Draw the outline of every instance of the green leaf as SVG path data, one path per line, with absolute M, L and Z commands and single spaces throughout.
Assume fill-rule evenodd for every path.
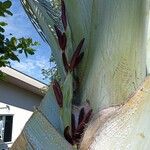
M 6 60 L 4 56 L 1 56 L 0 59 L 0 67 L 5 67 L 8 63 L 9 65 L 9 61 Z
M 24 49 L 24 53 L 27 58 L 28 56 L 28 55 L 26 51 Z
M 0 32 L 4 33 L 5 31 L 1 26 L 0 28 Z
M 37 42 L 35 42 L 31 45 L 34 46 L 38 46 L 41 45 Z
M 72 85 L 73 83 L 72 74 L 70 73 L 68 73 L 64 82 L 62 92 L 63 90 L 63 101 L 64 99 L 63 104 L 63 110 L 61 110 L 61 114 L 64 125 L 64 127 L 71 126 L 71 115 L 72 103 L 73 93 L 73 89 Z
M 9 15 L 11 15 L 12 17 L 13 13 L 8 10 L 4 11 Z
M 0 26 L 6 26 L 8 24 L 5 22 L 0 22 Z
M 17 40 L 15 37 L 12 37 L 10 41 L 12 45 L 16 46 Z
M 10 54 L 10 58 L 11 60 L 20 62 L 19 58 L 17 56 L 17 54 L 16 56 L 13 52 Z
M 4 2 L 3 3 L 3 7 L 7 9 L 11 7 L 12 3 L 12 2 L 8 0 Z
M 3 41 L 5 39 L 4 35 L 0 33 L 0 41 Z
M 24 50 L 29 54 L 32 55 L 34 54 L 34 49 L 30 48 L 28 48 Z
M 4 80 L 6 78 L 6 74 L 1 71 L 0 72 L 0 80 Z

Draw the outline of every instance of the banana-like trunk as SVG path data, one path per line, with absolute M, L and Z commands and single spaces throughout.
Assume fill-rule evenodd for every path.
M 88 42 L 86 45 L 85 56 L 80 67 L 78 69 L 78 75 L 81 81 L 80 93 L 82 101 L 89 100 L 92 106 L 96 111 L 103 108 L 113 105 L 119 104 L 125 101 L 131 93 L 135 91 L 135 90 L 144 79 L 146 75 L 146 61 L 145 63 L 146 55 L 146 49 L 147 28 L 146 30 L 147 24 L 147 7 L 146 9 L 147 1 L 145 0 L 127 0 L 123 1 L 117 0 L 94 0 L 90 2 L 92 0 L 82 0 L 79 2 L 76 0 L 65 0 L 67 1 L 69 21 L 73 39 L 78 42 L 79 38 L 86 36 Z M 75 9 L 76 13 L 72 13 L 72 7 L 74 6 L 78 7 Z M 81 5 L 85 2 L 85 6 Z M 86 16 L 90 16 L 88 20 Z
M 85 38 L 85 42 L 83 47 L 84 55 L 83 59 L 75 71 L 75 75 L 79 80 L 79 86 L 74 96 L 73 89 L 73 76 L 65 71 L 59 48 L 59 46 L 55 31 L 54 25 L 57 25 L 62 32 L 64 32 L 63 26 L 61 21 L 60 8 L 61 4 L 60 0 L 46 1 L 48 0 L 22 0 L 22 3 L 33 23 L 40 28 L 40 33 L 44 34 L 47 41 L 51 47 L 54 56 L 58 65 L 62 80 L 63 92 L 66 101 L 65 104 L 69 107 L 72 100 L 75 105 L 80 105 L 88 100 L 95 113 L 102 110 L 104 108 L 110 107 L 101 112 L 102 118 L 93 121 L 92 127 L 95 124 L 95 130 L 91 132 L 91 125 L 87 128 L 81 144 L 81 149 L 85 149 L 97 150 L 100 148 L 104 150 L 114 149 L 120 149 L 122 150 L 126 148 L 127 139 L 131 134 L 135 135 L 136 133 L 140 136 L 147 139 L 142 141 L 141 149 L 147 150 L 147 146 L 144 146 L 150 138 L 145 132 L 148 132 L 149 121 L 145 121 L 149 115 L 150 111 L 146 104 L 149 102 L 147 97 L 142 98 L 139 100 L 137 95 L 127 102 L 128 97 L 135 92 L 146 76 L 146 52 L 147 30 L 148 11 L 149 1 L 147 0 L 73 0 L 64 0 L 66 8 L 66 14 L 68 25 L 66 31 L 67 38 L 66 55 L 68 60 L 70 60 L 77 45 L 81 39 Z M 27 123 L 22 133 L 12 147 L 13 150 L 28 149 L 43 149 L 48 150 L 52 147 L 56 147 L 53 149 L 73 149 L 62 136 L 64 127 L 61 119 L 68 120 L 62 112 L 67 112 L 67 118 L 70 110 L 71 109 L 59 110 L 54 93 L 51 87 L 50 88 L 44 99 L 38 109 Z M 134 138 L 130 148 L 136 150 L 139 140 L 138 138 Z M 142 129 L 138 132 L 133 128 L 135 124 L 138 124 L 138 120 L 140 123 L 138 127 Z M 132 124 L 128 135 L 128 128 L 121 126 L 125 123 L 129 126 Z M 122 144 L 119 148 L 116 146 L 119 142 Z M 43 127 L 47 128 L 48 132 L 44 132 Z M 117 107 L 111 107 L 111 105 L 122 105 Z M 66 121 L 65 124 L 69 124 L 71 123 Z M 40 133 L 35 132 L 41 129 Z M 99 118 L 99 114 L 94 117 Z M 150 89 L 148 88 L 146 82 L 146 89 Z M 53 135 L 49 135 L 52 131 Z M 40 125 L 42 121 L 44 123 Z M 122 103 L 127 103 L 123 105 Z M 143 115 L 140 114 L 141 111 Z
M 124 105 L 113 107 L 108 108 L 103 110 L 93 118 L 86 131 L 83 138 L 80 149 L 83 150 L 100 150 L 98 149 L 109 150 L 149 150 L 150 144 L 149 139 L 150 141 L 150 129 L 149 131 L 150 121 L 149 117 L 150 113 L 150 77 L 147 77 L 142 85 L 128 101 Z

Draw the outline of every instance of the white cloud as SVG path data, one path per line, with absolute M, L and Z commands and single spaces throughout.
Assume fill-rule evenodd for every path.
M 12 67 L 13 67 L 18 70 L 24 72 L 30 73 L 32 70 L 36 69 L 36 66 L 33 65 L 35 64 L 29 61 L 24 61 L 26 62 L 19 62 L 21 63 L 15 62 L 12 63 Z
M 24 73 L 37 79 L 42 80 L 43 76 L 41 73 L 41 69 L 45 68 L 49 68 L 49 63 L 45 57 L 40 57 L 42 58 L 37 57 L 39 58 L 33 59 L 28 58 L 23 61 L 22 59 L 20 63 L 18 62 L 13 62 L 12 61 L 11 66 L 14 68 Z

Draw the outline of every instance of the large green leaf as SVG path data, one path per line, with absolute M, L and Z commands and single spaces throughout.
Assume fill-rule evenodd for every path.
M 71 126 L 71 121 L 72 107 L 73 91 L 73 83 L 72 74 L 68 73 L 68 74 L 65 81 L 63 85 L 63 109 L 61 111 L 62 119 L 64 123 L 64 127 L 69 126 Z
M 11 7 L 12 3 L 10 0 L 6 0 L 8 1 L 3 2 L 3 7 L 7 9 Z

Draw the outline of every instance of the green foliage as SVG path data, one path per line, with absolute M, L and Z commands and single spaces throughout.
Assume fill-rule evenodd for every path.
M 9 0 L 7 0 L 3 2 L 0 2 L 0 16 L 1 16 L 5 17 L 7 13 L 9 15 L 13 15 L 8 9 L 12 6 L 12 2 Z
M 45 77 L 42 79 L 49 79 L 50 81 L 50 82 L 54 80 L 54 79 L 58 81 L 62 80 L 61 79 L 60 75 L 58 71 L 58 67 L 56 63 L 56 61 L 54 57 L 54 56 L 51 55 L 50 60 L 50 68 L 46 69 L 43 68 L 42 71 L 42 75 Z
M 0 67 L 5 67 L 5 66 L 10 64 L 10 61 L 16 61 L 20 62 L 19 55 L 20 54 L 24 53 L 26 57 L 29 55 L 33 55 L 35 51 L 35 49 L 33 47 L 38 45 L 38 42 L 33 42 L 31 38 L 27 38 L 21 37 L 23 38 L 17 38 L 13 36 L 12 36 L 9 38 L 8 39 L 5 35 L 5 31 L 4 27 L 8 25 L 7 24 L 6 22 L 0 22 Z M 0 2 L 0 17 L 6 17 L 6 15 L 13 15 L 9 10 L 9 9 L 12 5 L 12 2 L 9 0 L 7 0 L 3 2 Z M 2 73 L 0 73 L 0 76 L 2 76 Z
M 0 80 L 4 79 L 5 78 L 5 74 L 1 71 L 0 72 Z
M 10 64 L 10 60 L 15 61 L 21 62 L 20 61 L 18 57 L 18 54 L 24 53 L 26 56 L 27 57 L 29 55 L 33 55 L 35 50 L 30 46 L 34 46 L 37 45 L 37 42 L 34 42 L 34 44 L 31 38 L 24 39 L 26 38 L 20 38 L 18 39 L 14 37 L 9 38 L 11 39 L 5 38 L 0 32 L 0 67 L 5 66 L 9 64 Z

